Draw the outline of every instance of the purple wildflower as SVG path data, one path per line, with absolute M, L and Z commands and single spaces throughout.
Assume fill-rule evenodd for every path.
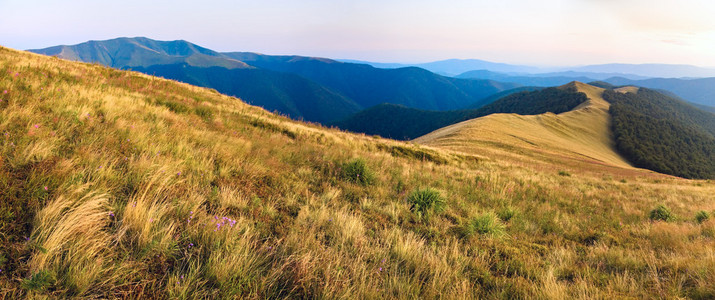
M 116 215 L 112 212 L 109 212 L 109 216 L 113 217 Z

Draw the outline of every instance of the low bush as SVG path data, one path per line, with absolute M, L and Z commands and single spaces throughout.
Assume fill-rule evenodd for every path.
M 341 175 L 344 180 L 361 185 L 365 186 L 373 184 L 375 180 L 375 175 L 373 171 L 368 166 L 364 159 L 360 158 L 357 158 L 343 164 L 341 168 Z
M 658 205 L 656 208 L 650 211 L 649 217 L 651 221 L 664 221 L 668 222 L 674 220 L 674 216 L 671 212 L 666 206 L 662 205 Z
M 699 224 L 709 220 L 710 216 L 706 211 L 700 210 L 702 211 L 697 212 L 695 216 L 695 219 Z
M 444 211 L 446 204 L 444 200 L 440 195 L 439 192 L 431 188 L 425 188 L 412 191 L 408 196 L 407 201 L 411 206 L 409 209 L 420 216 L 426 217 L 432 212 L 438 213 Z

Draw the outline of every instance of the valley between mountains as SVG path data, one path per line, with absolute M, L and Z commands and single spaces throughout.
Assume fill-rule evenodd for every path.
M 0 296 L 4 298 L 251 298 L 376 298 L 399 299 L 432 298 L 518 299 L 673 298 L 709 299 L 715 296 L 715 185 L 713 181 L 714 115 L 661 91 L 640 87 L 574 82 L 559 86 L 511 91 L 476 108 L 470 105 L 518 85 L 445 77 L 417 68 L 385 70 L 363 65 L 308 59 L 326 69 L 300 75 L 277 70 L 279 66 L 300 69 L 299 58 L 219 54 L 183 43 L 140 41 L 124 51 L 163 61 L 172 56 L 162 67 L 143 65 L 131 54 L 121 65 L 116 56 L 91 56 L 114 67 L 73 61 L 0 47 Z M 314 110 L 296 105 L 298 90 L 315 98 L 315 105 L 335 105 L 343 116 L 352 116 L 386 98 L 401 100 L 389 107 L 398 126 L 385 127 L 393 132 L 404 126 L 398 120 L 436 120 L 442 125 L 404 142 L 296 120 Z M 251 78 L 256 102 L 265 94 L 277 105 L 301 114 L 288 117 L 243 101 L 238 94 L 189 84 L 227 84 Z M 164 69 L 181 82 L 145 74 Z M 351 75 L 331 75 L 333 64 L 349 69 Z M 315 115 L 328 124 L 334 112 L 325 110 Z M 374 121 L 378 115 L 368 111 L 359 117 Z M 47 54 L 71 53 L 64 48 Z M 386 89 L 366 90 L 378 84 Z

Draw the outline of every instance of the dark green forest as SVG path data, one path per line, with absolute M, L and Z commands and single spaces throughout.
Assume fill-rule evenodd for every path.
M 707 179 L 715 178 L 715 115 L 704 111 L 670 96 L 651 90 L 642 88 L 636 93 L 621 93 L 609 90 L 604 92 L 604 99 L 611 103 L 610 113 L 613 120 L 612 126 L 618 151 L 636 166 L 667 174 L 688 178 Z

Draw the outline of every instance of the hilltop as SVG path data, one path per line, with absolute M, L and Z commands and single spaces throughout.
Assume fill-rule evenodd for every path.
M 585 95 L 588 99 L 570 110 L 556 114 L 549 112 L 541 114 L 521 115 L 513 113 L 507 114 L 499 113 L 463 122 L 437 130 L 414 141 L 417 143 L 468 152 L 482 152 L 494 150 L 493 155 L 511 155 L 526 156 L 532 159 L 544 159 L 566 166 L 572 165 L 574 161 L 618 167 L 627 170 L 631 168 L 631 164 L 617 152 L 611 128 L 611 118 L 609 112 L 610 104 L 603 99 L 604 89 L 577 82 L 573 82 L 563 87 Z M 504 149 L 521 149 L 516 151 L 504 151 Z
M 142 74 L 0 48 L 0 293 L 3 298 L 385 298 L 512 298 L 712 298 L 715 294 L 715 225 L 712 181 L 683 179 L 626 166 L 610 165 L 595 170 L 589 162 L 565 166 L 543 158 L 538 166 L 529 162 L 529 148 L 506 148 L 487 144 L 460 151 L 364 136 L 291 120 L 216 91 Z M 587 104 L 573 112 L 604 109 Z M 583 90 L 593 105 L 595 97 L 589 90 Z M 558 154 L 538 154 L 559 159 Z

